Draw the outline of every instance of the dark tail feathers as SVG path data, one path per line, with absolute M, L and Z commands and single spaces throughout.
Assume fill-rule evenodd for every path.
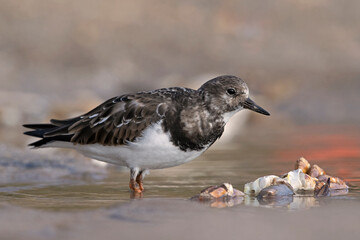
M 71 125 L 63 125 L 59 126 L 54 124 L 24 124 L 23 126 L 26 128 L 32 129 L 34 130 L 24 132 L 25 135 L 41 138 L 42 139 L 32 143 L 31 142 L 28 146 L 36 147 L 40 147 L 43 145 L 53 141 L 61 141 L 70 142 L 73 135 L 74 134 L 67 134 L 66 130 Z M 56 135 L 51 134 L 55 132 L 61 132 L 61 134 L 57 135 Z M 46 136 L 49 135 L 51 136 Z

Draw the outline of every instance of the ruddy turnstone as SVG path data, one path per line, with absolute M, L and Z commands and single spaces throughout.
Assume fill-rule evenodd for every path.
M 36 148 L 55 147 L 75 149 L 88 157 L 105 162 L 127 167 L 130 169 L 130 179 L 129 188 L 136 192 L 143 192 L 143 178 L 149 169 L 158 169 L 176 166 L 193 160 L 209 148 L 223 133 L 225 124 L 235 113 L 243 109 L 248 109 L 266 115 L 270 115 L 267 111 L 254 103 L 249 97 L 249 89 L 245 82 L 238 77 L 225 75 L 217 77 L 208 81 L 197 90 L 178 87 L 166 88 L 145 92 L 141 92 L 113 97 L 87 113 L 74 118 L 63 120 L 52 119 L 48 124 L 25 124 L 24 127 L 34 129 L 23 134 L 41 138 L 39 141 L 34 142 L 28 145 Z

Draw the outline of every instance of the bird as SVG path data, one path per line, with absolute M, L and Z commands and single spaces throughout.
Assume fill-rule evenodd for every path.
M 162 169 L 177 166 L 188 162 L 198 157 L 210 147 L 223 134 L 225 125 L 234 114 L 244 109 L 248 109 L 264 115 L 271 115 L 267 111 L 255 103 L 249 96 L 249 89 L 247 85 L 241 78 L 230 75 L 223 75 L 209 80 L 196 90 L 182 87 L 173 87 L 120 95 L 109 99 L 85 114 L 65 120 L 51 119 L 49 123 L 31 124 L 24 124 L 23 126 L 32 130 L 23 133 L 27 135 L 40 138 L 40 140 L 28 144 L 33 148 L 45 148 L 50 147 L 74 149 L 86 156 L 104 162 L 126 167 L 130 169 L 130 175 L 129 188 L 136 193 L 142 193 L 144 189 L 143 178 L 148 174 L 150 169 Z

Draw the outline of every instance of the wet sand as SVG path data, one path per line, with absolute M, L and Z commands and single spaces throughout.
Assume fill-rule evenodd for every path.
M 321 207 L 295 211 L 288 211 L 281 209 L 274 209 L 247 207 L 236 207 L 219 210 L 188 201 L 175 199 L 143 199 L 141 200 L 134 200 L 124 204 L 119 204 L 93 211 L 85 211 L 68 213 L 64 212 L 47 212 L 31 209 L 25 209 L 8 205 L 2 205 L 0 218 L 1 226 L 1 239 L 120 239 L 265 239 L 357 239 L 360 233 L 359 225 L 360 217 L 357 213 L 360 208 L 360 201 L 333 200 Z

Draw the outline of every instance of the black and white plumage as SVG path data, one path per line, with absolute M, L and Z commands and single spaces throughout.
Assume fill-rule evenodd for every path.
M 176 87 L 172 88 L 165 88 L 147 92 L 140 92 L 133 94 L 127 94 L 112 98 L 106 101 L 86 114 L 67 120 L 50 120 L 50 124 L 27 124 L 23 126 L 34 130 L 24 133 L 42 139 L 29 145 L 37 148 L 50 147 L 73 148 L 87 156 L 98 160 L 127 167 L 131 169 L 130 186 L 133 190 L 140 192 L 143 190 L 142 183 L 143 176 L 148 169 L 160 169 L 180 165 L 197 157 L 211 146 L 223 133 L 225 124 L 233 114 L 245 108 L 255 111 L 262 114 L 269 115 L 269 113 L 254 103 L 249 97 L 249 90 L 245 82 L 236 76 L 220 76 L 205 83 L 197 90 Z M 135 181 L 140 185 L 136 186 Z

